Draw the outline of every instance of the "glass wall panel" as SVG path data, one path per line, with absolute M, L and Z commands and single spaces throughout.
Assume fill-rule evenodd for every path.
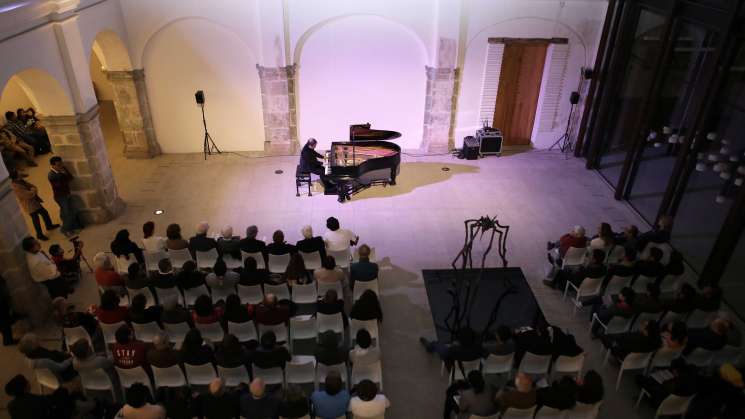
M 700 78 L 704 62 L 712 56 L 714 36 L 708 33 L 705 29 L 683 21 L 677 21 L 670 62 L 663 71 L 663 83 L 660 96 L 651 112 L 651 122 L 645 134 L 649 133 L 643 150 L 636 175 L 632 180 L 629 201 L 649 223 L 654 223 L 676 161 L 679 145 L 679 136 L 688 134 L 686 130 L 687 126 L 694 123 L 695 111 L 691 98 L 696 94 L 701 94 L 705 84 Z
M 732 203 L 732 198 L 738 187 L 737 183 L 742 183 L 745 173 L 738 173 L 738 170 L 745 171 L 745 84 L 745 45 L 741 45 L 733 66 L 729 68 L 722 88 L 712 111 L 711 132 L 717 136 L 709 135 L 698 158 L 697 170 L 692 173 L 684 191 L 676 217 L 672 238 L 674 246 L 681 251 L 694 270 L 700 271 L 708 257 Z
M 634 125 L 640 116 L 641 110 L 641 104 L 652 83 L 655 62 L 662 49 L 661 35 L 665 21 L 665 16 L 642 9 L 639 15 L 629 59 L 627 61 L 623 82 L 619 95 L 614 98 L 614 102 L 610 111 L 611 118 L 606 131 L 606 136 L 603 140 L 599 168 L 600 173 L 613 185 L 617 184 L 626 154 L 630 149 L 636 137 L 633 132 Z
M 719 283 L 720 287 L 722 288 L 725 301 L 729 304 L 730 308 L 736 312 L 741 319 L 745 320 L 745 232 L 740 237 L 738 244 L 733 254 Z

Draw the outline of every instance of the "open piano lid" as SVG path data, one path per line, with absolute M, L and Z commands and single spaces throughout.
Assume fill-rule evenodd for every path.
M 350 125 L 350 141 L 385 141 L 401 137 L 401 133 L 395 131 L 370 129 L 371 123 L 367 123 L 365 124 L 360 124 Z

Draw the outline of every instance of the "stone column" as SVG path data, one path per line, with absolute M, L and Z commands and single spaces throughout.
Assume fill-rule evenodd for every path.
M 128 71 L 107 71 L 107 77 L 111 84 L 114 95 L 114 106 L 124 142 L 124 156 L 128 158 L 150 158 L 161 153 L 156 137 L 146 90 L 144 71 L 140 69 Z
M 260 81 L 263 116 L 265 131 L 265 152 L 269 154 L 287 154 L 295 152 L 298 148 L 295 91 L 295 66 L 277 67 L 264 67 L 257 65 Z
M 0 222 L 0 273 L 6 281 L 13 305 L 13 309 L 17 313 L 27 315 L 33 327 L 42 326 L 49 316 L 51 304 L 50 298 L 44 287 L 32 281 L 28 272 L 24 253 L 21 247 L 21 240 L 30 234 L 15 196 L 11 188 L 11 180 L 6 177 L 0 183 L 0 218 L 4 221 Z
M 123 212 L 125 206 L 118 194 L 99 121 L 99 112 L 97 104 L 87 112 L 73 116 L 49 116 L 44 118 L 43 122 L 49 135 L 54 153 L 63 158 L 75 178 L 72 184 L 73 194 L 78 197 L 77 207 L 81 212 L 81 217 L 86 224 L 100 224 L 111 220 Z
M 451 139 L 451 131 L 455 102 L 455 88 L 457 76 L 457 69 L 446 67 L 437 68 L 426 67 L 427 80 L 423 136 L 423 149 L 430 153 L 440 153 L 447 152 L 453 145 Z

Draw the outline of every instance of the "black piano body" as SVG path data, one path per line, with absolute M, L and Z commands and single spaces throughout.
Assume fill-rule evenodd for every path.
M 340 203 L 346 201 L 354 194 L 373 185 L 395 185 L 400 168 L 401 149 L 399 145 L 385 140 L 401 137 L 400 133 L 393 131 L 370 129 L 370 124 L 350 125 L 350 142 L 332 142 L 328 155 L 327 178 L 336 185 L 335 190 L 331 188 L 327 190 L 325 194 L 337 194 Z

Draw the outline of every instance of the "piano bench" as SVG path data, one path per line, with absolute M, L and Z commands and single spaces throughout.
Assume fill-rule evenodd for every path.
M 302 172 L 299 165 L 296 168 L 296 196 L 300 197 L 299 188 L 307 183 L 308 189 L 308 196 L 312 196 L 311 190 L 312 182 L 311 177 L 311 173 L 307 172 Z

